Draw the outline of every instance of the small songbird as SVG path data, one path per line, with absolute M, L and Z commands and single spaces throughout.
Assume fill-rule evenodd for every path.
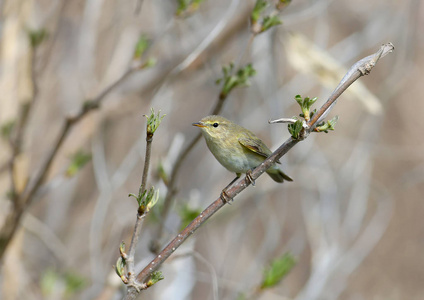
M 271 150 L 266 146 L 264 142 L 253 133 L 247 129 L 232 122 L 220 116 L 212 115 L 204 118 L 199 122 L 191 124 L 200 128 L 205 139 L 209 149 L 218 161 L 228 170 L 236 173 L 237 177 L 233 182 L 243 173 L 247 173 L 248 179 L 254 184 L 250 177 L 250 172 L 262 163 L 266 158 L 272 154 Z M 275 163 L 265 172 L 275 181 L 281 183 L 285 180 L 289 181 L 293 181 L 289 176 L 282 172 Z

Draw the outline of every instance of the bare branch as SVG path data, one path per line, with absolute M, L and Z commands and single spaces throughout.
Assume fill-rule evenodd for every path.
M 355 81 L 360 77 L 368 74 L 382 56 L 392 52 L 395 47 L 390 43 L 382 46 L 376 53 L 361 60 L 357 63 L 353 65 L 334 92 L 331 95 L 325 104 L 320 108 L 318 113 L 308 123 L 309 130 L 304 128 L 304 133 L 298 140 L 291 137 L 285 142 L 275 151 L 260 165 L 251 172 L 250 177 L 254 180 L 264 173 L 265 171 L 299 142 L 307 137 L 310 132 L 320 118 L 346 89 Z M 143 283 L 150 277 L 171 254 L 209 218 L 221 208 L 225 205 L 225 202 L 219 197 L 197 217 L 182 231 L 137 275 L 138 282 Z M 226 189 L 226 194 L 232 199 L 249 186 L 252 181 L 245 177 Z M 138 293 L 135 289 L 131 289 L 124 299 L 135 299 Z
M 336 101 L 341 94 L 354 82 L 359 78 L 370 73 L 372 69 L 378 61 L 381 58 L 394 51 L 394 47 L 392 43 L 388 43 L 381 46 L 379 50 L 375 53 L 360 60 L 351 67 L 328 99 L 326 103 L 315 113 L 312 119 L 308 122 L 309 127 L 316 124 L 320 123 L 327 115 L 331 110 Z

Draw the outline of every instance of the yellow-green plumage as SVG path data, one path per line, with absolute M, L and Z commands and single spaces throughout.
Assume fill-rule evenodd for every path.
M 255 168 L 263 162 L 272 152 L 257 136 L 247 129 L 232 122 L 220 116 L 212 115 L 204 118 L 197 123 L 192 124 L 200 128 L 205 139 L 208 147 L 217 160 L 228 170 L 234 172 L 239 176 L 241 173 L 245 173 Z M 281 171 L 276 164 L 267 169 L 267 173 L 275 182 L 292 181 L 292 179 Z

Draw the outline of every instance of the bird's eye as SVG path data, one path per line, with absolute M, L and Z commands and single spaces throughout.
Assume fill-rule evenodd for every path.
M 215 126 L 215 128 L 219 126 L 219 124 L 218 123 L 214 123 L 213 126 L 214 128 Z

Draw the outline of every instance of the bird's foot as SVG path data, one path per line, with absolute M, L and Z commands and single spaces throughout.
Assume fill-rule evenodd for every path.
M 252 186 L 255 186 L 255 180 L 253 179 L 251 173 L 253 172 L 250 170 L 249 169 L 246 173 L 246 180 L 247 182 L 252 184 Z
M 224 189 L 223 189 L 220 195 L 220 197 L 224 202 L 224 203 L 232 205 L 231 204 L 232 200 L 233 202 L 233 198 L 232 198 L 227 194 L 226 190 L 228 188 L 226 188 Z
M 236 180 L 240 178 L 240 174 L 237 174 L 237 177 L 232 180 L 222 191 L 220 195 L 220 198 L 226 203 L 230 204 L 232 203 L 229 203 L 233 201 L 233 198 L 228 195 L 226 191 Z

